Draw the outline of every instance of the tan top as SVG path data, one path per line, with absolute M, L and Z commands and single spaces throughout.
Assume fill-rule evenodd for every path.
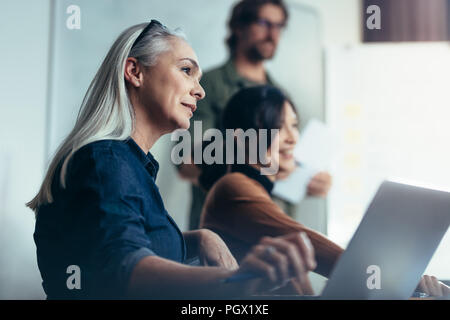
M 220 235 L 238 261 L 242 259 L 252 246 L 258 243 L 260 238 L 267 236 L 275 237 L 296 232 L 304 231 L 309 236 L 315 251 L 317 265 L 316 272 L 328 278 L 331 271 L 343 249 L 331 241 L 322 234 L 307 227 L 297 222 L 284 213 L 272 200 L 266 188 L 259 182 L 240 172 L 234 172 L 227 174 L 219 179 L 208 193 L 201 217 L 200 226 L 212 230 Z

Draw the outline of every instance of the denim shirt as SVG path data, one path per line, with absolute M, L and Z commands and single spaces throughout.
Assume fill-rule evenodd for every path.
M 53 202 L 42 206 L 38 209 L 34 237 L 37 248 L 38 265 L 43 279 L 43 286 L 48 299 L 87 299 L 124 298 L 132 270 L 142 258 L 154 255 L 179 262 L 184 262 L 186 254 L 186 247 L 183 236 L 176 224 L 166 211 L 155 181 L 159 165 L 150 153 L 146 154 L 130 137 L 127 141 L 104 140 L 91 143 L 78 150 L 70 160 L 67 169 L 65 189 L 59 184 L 60 166 L 56 172 L 52 186 Z

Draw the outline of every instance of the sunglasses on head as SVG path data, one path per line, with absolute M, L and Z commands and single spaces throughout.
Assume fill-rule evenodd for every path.
M 156 26 L 160 26 L 161 27 L 163 26 L 159 21 L 152 19 L 149 24 L 145 27 L 136 39 L 133 44 L 131 48 L 134 48 L 142 39 L 149 30 Z

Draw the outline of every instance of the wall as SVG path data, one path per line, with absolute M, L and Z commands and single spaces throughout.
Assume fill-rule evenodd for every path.
M 361 7 L 360 0 L 293 0 L 293 2 L 306 5 L 317 10 L 321 18 L 323 26 L 323 38 L 324 46 L 327 47 L 333 45 L 355 44 L 361 41 L 361 34 L 360 30 L 361 18 Z
M 383 179 L 395 179 L 421 186 L 433 186 L 443 190 L 450 190 L 450 173 L 447 166 L 450 161 L 450 153 L 447 147 L 450 136 L 448 121 L 450 114 L 448 98 L 448 84 L 450 80 L 450 46 L 446 43 L 387 43 L 355 46 L 348 48 L 338 46 L 327 51 L 327 117 L 328 123 L 333 131 L 332 140 L 335 151 L 333 162 L 334 187 L 329 196 L 329 236 L 335 241 L 345 247 L 356 229 L 367 207 Z M 450 279 L 450 234 L 448 231 L 425 272 L 443 279 Z
M 2 61 L 2 76 L 0 80 L 0 169 L 0 249 L 0 299 L 23 299 L 44 298 L 40 276 L 37 268 L 35 248 L 32 236 L 34 228 L 34 216 L 31 210 L 25 207 L 25 202 L 29 201 L 37 191 L 43 175 L 47 82 L 50 1 L 45 0 L 37 1 L 15 0 L 17 1 L 2 1 L 0 13 L 0 35 L 2 46 L 0 53 L 0 61 Z

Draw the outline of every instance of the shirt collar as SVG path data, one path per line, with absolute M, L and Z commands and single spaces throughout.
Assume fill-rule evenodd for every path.
M 250 80 L 246 78 L 239 74 L 232 59 L 230 59 L 225 63 L 224 68 L 226 76 L 226 77 L 229 83 L 234 85 L 235 84 L 240 88 L 248 87 L 249 86 L 259 85 L 262 83 L 258 83 Z M 274 85 L 274 83 L 268 72 L 266 70 L 266 74 L 267 84 Z
M 270 195 L 273 189 L 274 185 L 274 183 L 266 176 L 261 174 L 259 170 L 251 166 L 247 165 L 242 165 L 234 164 L 236 165 L 232 165 L 231 171 L 234 172 L 239 172 L 244 174 L 248 177 L 254 180 L 255 180 L 261 184 Z
M 150 152 L 149 151 L 146 155 L 145 153 L 137 144 L 130 136 L 126 141 L 127 144 L 135 156 L 137 156 L 154 180 L 156 180 L 157 175 L 159 168 L 159 164 Z

